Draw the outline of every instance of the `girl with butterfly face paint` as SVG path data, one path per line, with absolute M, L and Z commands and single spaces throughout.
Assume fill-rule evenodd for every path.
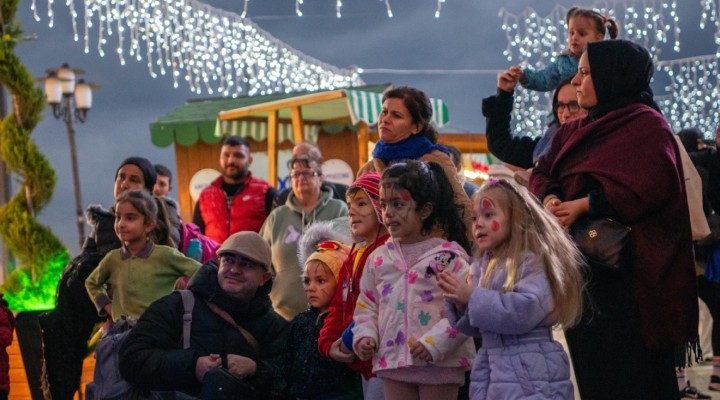
M 446 174 L 439 164 L 414 161 L 408 161 L 395 164 L 386 169 L 380 182 L 380 204 L 383 222 L 390 234 L 390 239 L 369 256 L 360 283 L 360 293 L 354 313 L 353 350 L 360 359 L 366 360 L 372 358 L 373 370 L 382 380 L 385 399 L 456 399 L 459 387 L 464 383 L 464 372 L 468 370 L 474 354 L 474 345 L 471 339 L 450 326 L 444 315 L 442 292 L 438 284 L 438 274 L 447 273 L 462 280 L 468 273 L 468 256 L 466 250 L 469 246 L 463 220 L 460 216 Z M 442 232 L 445 237 L 437 237 L 436 232 Z

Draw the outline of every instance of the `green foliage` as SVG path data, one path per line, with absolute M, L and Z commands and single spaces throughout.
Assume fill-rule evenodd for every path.
M 17 175 L 20 188 L 8 203 L 0 208 L 0 235 L 10 251 L 17 257 L 20 265 L 3 284 L 1 288 L 12 309 L 18 311 L 49 309 L 53 307 L 56 287 L 61 272 L 69 260 L 68 253 L 58 238 L 54 236 L 50 229 L 38 222 L 35 216 L 51 199 L 56 183 L 56 176 L 48 161 L 30 138 L 31 131 L 40 120 L 45 101 L 42 91 L 34 85 L 32 76 L 13 51 L 22 34 L 15 17 L 19 0 L 0 0 L 0 10 L 4 23 L 0 40 L 0 83 L 9 89 L 13 102 L 13 112 L 0 121 L 0 152 L 10 171 Z

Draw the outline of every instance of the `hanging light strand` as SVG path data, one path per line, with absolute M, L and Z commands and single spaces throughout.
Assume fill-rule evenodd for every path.
M 708 24 L 708 22 L 714 24 L 715 28 L 715 32 L 714 36 L 716 45 L 720 46 L 720 20 L 719 16 L 720 12 L 720 4 L 715 0 L 701 0 L 701 4 L 702 12 L 701 17 L 700 26 L 703 30 Z M 719 46 L 716 52 L 716 56 L 720 58 L 720 48 Z
M 84 0 L 84 37 L 85 51 L 89 52 L 92 30 L 96 28 L 98 53 L 104 57 L 108 37 L 117 36 L 116 52 L 122 65 L 126 63 L 126 56 L 146 62 L 151 77 L 171 73 L 175 88 L 183 78 L 193 92 L 236 96 L 330 89 L 362 85 L 363 81 L 355 69 L 341 69 L 306 55 L 290 47 L 242 16 L 212 7 L 195 0 Z M 69 0 L 66 4 L 70 9 L 74 28 L 76 16 L 73 0 Z M 52 8 L 52 0 L 48 0 L 48 9 Z
M 533 9 L 528 7 L 518 14 L 511 13 L 505 9 L 501 9 L 498 15 L 502 22 L 501 27 L 506 34 L 507 45 L 503 55 L 514 64 L 527 65 L 539 69 L 543 69 L 548 61 L 554 62 L 559 54 L 567 48 L 567 28 L 564 19 L 569 8 L 557 4 L 546 16 L 541 16 Z M 660 46 L 672 39 L 673 49 L 677 53 L 680 49 L 680 31 L 677 10 L 677 1 L 647 0 L 599 0 L 588 6 L 615 19 L 620 28 L 620 36 L 644 45 L 657 58 L 660 53 Z M 545 125 L 551 112 L 551 93 L 540 93 L 521 90 L 514 105 L 513 131 L 518 134 L 538 135 L 543 133 Z M 613 10 L 624 10 L 617 13 Z
M 715 130 L 720 121 L 718 120 L 720 99 L 718 57 L 713 54 L 666 61 L 659 61 L 656 65 L 658 69 L 668 75 L 670 83 L 665 89 L 670 94 L 662 96 L 657 96 L 656 99 L 666 117 L 671 123 L 675 131 L 690 127 L 698 127 L 704 134 L 706 139 L 713 139 Z

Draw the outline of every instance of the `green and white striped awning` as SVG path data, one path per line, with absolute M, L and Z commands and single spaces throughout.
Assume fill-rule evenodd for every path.
M 355 90 L 345 90 L 351 119 L 353 124 L 357 124 L 359 121 L 363 121 L 370 125 L 375 124 L 378 120 L 382 107 L 382 94 L 380 93 Z M 449 119 L 447 105 L 440 99 L 434 99 L 430 99 L 433 110 L 433 120 L 438 127 L 441 127 L 448 123 Z
M 268 127 L 267 123 L 259 121 L 239 120 L 222 121 L 218 119 L 216 123 L 216 127 L 215 136 L 235 135 L 250 138 L 256 141 L 262 141 L 266 139 L 268 135 Z M 278 123 L 278 141 L 281 142 L 288 140 L 294 143 L 294 138 L 292 124 L 282 123 Z M 306 141 L 317 142 L 320 126 L 315 124 L 303 124 L 304 137 Z
M 244 110 L 265 105 L 272 106 L 277 104 L 279 141 L 289 140 L 294 143 L 290 105 L 300 106 L 303 122 L 304 139 L 310 141 L 317 141 L 318 133 L 321 129 L 328 133 L 336 133 L 348 128 L 357 131 L 360 120 L 370 125 L 376 124 L 381 110 L 382 93 L 389 88 L 389 84 L 363 86 L 352 90 L 341 90 L 288 94 L 277 94 L 251 97 L 190 100 L 185 104 L 158 118 L 150 127 L 152 143 L 159 147 L 166 147 L 175 143 L 185 146 L 191 146 L 199 141 L 210 144 L 217 143 L 222 140 L 222 136 L 230 134 L 252 138 L 261 141 L 267 139 L 267 111 L 246 113 L 244 118 L 220 120 L 218 115 L 229 110 Z M 441 99 L 430 99 L 433 107 L 434 122 L 440 127 L 448 123 L 448 108 Z

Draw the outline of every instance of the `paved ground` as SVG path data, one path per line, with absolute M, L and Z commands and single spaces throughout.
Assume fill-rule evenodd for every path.
M 712 391 L 708 390 L 708 387 L 712 370 L 712 362 L 706 361 L 687 369 L 686 374 L 691 384 L 697 388 L 700 393 L 711 395 L 713 400 L 720 400 L 720 392 Z M 559 341 L 565 348 L 567 353 L 567 348 L 562 330 L 557 329 L 553 331 L 555 339 Z M 580 399 L 574 379 L 574 373 L 572 379 L 575 386 L 575 398 Z
M 692 385 L 696 387 L 699 392 L 712 396 L 712 399 L 716 399 L 720 400 L 720 392 L 712 391 L 708 390 L 708 387 L 712 370 L 712 364 L 709 362 L 705 362 L 685 370 L 686 374 Z

